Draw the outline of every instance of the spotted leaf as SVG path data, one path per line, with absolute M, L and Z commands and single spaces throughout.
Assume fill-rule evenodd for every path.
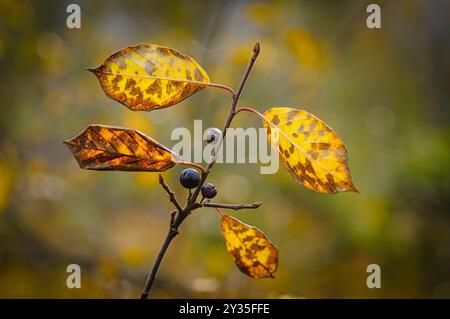
M 99 80 L 100 84 L 107 96 L 123 104 L 133 111 L 149 111 L 172 106 L 204 88 L 210 81 L 205 71 L 190 57 L 170 48 L 151 44 L 140 44 L 135 46 L 130 46 L 112 54 L 98 68 L 88 70 L 95 74 Z
M 69 148 L 78 162 L 81 168 L 93 170 L 139 171 L 164 171 L 174 166 L 179 156 L 157 142 L 138 131 L 130 129 L 98 125 L 89 125 L 84 131 L 74 138 L 64 142 Z
M 322 121 L 313 115 L 305 111 L 292 108 L 281 107 L 268 109 L 263 115 L 265 120 L 264 125 L 267 131 L 269 140 L 274 148 L 277 148 L 282 163 L 295 179 L 309 189 L 318 192 L 333 193 L 349 191 L 358 192 L 352 181 L 347 164 L 348 160 L 347 151 L 342 141 L 333 130 Z
M 239 269 L 245 274 L 253 278 L 262 278 L 269 277 L 273 278 L 277 268 L 278 262 L 278 249 L 265 236 L 261 231 L 254 227 L 247 225 L 232 217 L 227 215 L 222 215 L 221 227 L 223 235 L 226 241 L 227 250 L 231 253 Z

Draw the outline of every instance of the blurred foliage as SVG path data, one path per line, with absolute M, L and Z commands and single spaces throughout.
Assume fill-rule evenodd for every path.
M 236 213 L 237 218 L 263 229 L 281 251 L 276 279 L 250 280 L 238 271 L 226 250 L 217 214 L 206 209 L 195 213 L 184 225 L 165 258 L 153 293 L 157 297 L 450 297 L 450 189 L 449 184 L 450 142 L 449 122 L 450 52 L 450 3 L 446 1 L 378 1 L 382 8 L 382 29 L 372 31 L 365 26 L 367 1 L 163 1 L 77 1 L 82 7 L 82 29 L 66 29 L 66 6 L 73 1 L 25 1 L 1 0 L 0 5 L 0 211 L 0 297 L 137 297 L 165 234 L 171 208 L 157 181 L 157 174 L 147 173 L 94 172 L 81 170 L 61 141 L 76 134 L 92 122 L 136 128 L 166 145 L 172 145 L 170 130 L 181 126 L 192 129 L 194 119 L 204 119 L 204 125 L 221 127 L 229 106 L 229 95 L 208 88 L 172 108 L 148 113 L 130 111 L 105 96 L 94 77 L 83 69 L 97 65 L 110 53 L 130 44 L 153 43 L 173 47 L 196 58 L 215 82 L 237 86 L 255 40 L 261 41 L 262 51 L 240 103 L 263 111 L 269 106 L 301 107 L 321 118 L 337 131 L 349 150 L 349 162 L 353 180 L 362 194 L 345 193 L 333 196 L 313 193 L 296 184 L 283 169 L 274 175 L 259 175 L 259 164 L 218 164 L 210 178 L 219 190 L 217 202 L 264 201 L 260 210 Z M 366 288 L 366 267 L 373 262 L 382 268 L 382 290 Z M 66 288 L 67 264 L 78 263 L 82 269 L 82 289 Z M 236 118 L 235 126 L 260 126 L 259 120 L 243 114 Z M 166 175 L 178 194 L 184 192 L 176 181 L 181 168 L 175 168 Z

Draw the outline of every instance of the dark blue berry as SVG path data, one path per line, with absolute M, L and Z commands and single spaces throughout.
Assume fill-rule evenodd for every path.
M 200 175 L 196 170 L 192 169 L 189 168 L 182 171 L 180 177 L 180 182 L 183 187 L 190 189 L 194 188 L 198 186 L 200 182 Z
M 217 191 L 215 186 L 214 185 L 210 183 L 207 183 L 203 185 L 201 189 L 202 196 L 209 199 L 213 198 L 217 195 Z

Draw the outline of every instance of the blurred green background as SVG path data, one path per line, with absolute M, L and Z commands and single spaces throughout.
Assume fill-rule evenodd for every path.
M 74 136 L 92 122 L 135 128 L 171 147 L 170 132 L 177 127 L 193 128 L 193 119 L 204 119 L 203 126 L 222 127 L 230 103 L 228 94 L 209 88 L 171 108 L 153 112 L 133 112 L 106 97 L 94 76 L 83 69 L 99 65 L 110 53 L 128 45 L 144 42 L 173 47 L 195 58 L 215 82 L 237 87 L 255 41 L 260 41 L 262 50 L 240 103 L 262 111 L 271 106 L 291 106 L 312 112 L 335 129 L 348 147 L 351 174 L 361 194 L 347 193 L 335 195 L 316 194 L 298 185 L 284 169 L 273 175 L 259 175 L 259 164 L 218 164 L 209 178 L 219 189 L 217 202 L 264 202 L 259 210 L 237 212 L 232 215 L 263 230 L 279 248 L 280 258 L 276 279 L 253 280 L 240 273 L 225 248 L 217 215 L 213 210 L 199 210 L 186 221 L 164 260 L 152 296 L 164 298 L 179 297 L 273 297 L 450 297 L 450 198 L 449 175 L 450 1 L 375 1 L 381 5 L 382 28 L 377 30 L 366 28 L 366 6 L 374 1 L 100 1 L 76 1 L 82 8 L 82 29 L 66 28 L 66 6 L 74 1 L 26 1 L 0 0 L 0 297 L 77 298 L 138 298 L 147 275 L 165 235 L 171 207 L 157 181 L 157 174 L 83 171 L 61 141 Z M 82 289 L 66 288 L 66 265 L 78 263 L 82 270 Z M 366 266 L 373 263 L 381 265 L 382 289 L 366 288 Z M 181 199 L 186 194 L 177 181 L 181 166 L 164 174 Z M 246 113 L 238 116 L 233 126 L 260 127 L 259 120 Z

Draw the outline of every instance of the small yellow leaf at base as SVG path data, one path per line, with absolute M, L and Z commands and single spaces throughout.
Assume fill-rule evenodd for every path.
M 235 218 L 227 215 L 222 215 L 221 227 L 223 235 L 226 241 L 227 250 L 231 253 L 239 269 L 245 274 L 253 278 L 274 278 L 278 263 L 278 250 L 264 234 L 258 229 L 252 226 L 246 225 Z

